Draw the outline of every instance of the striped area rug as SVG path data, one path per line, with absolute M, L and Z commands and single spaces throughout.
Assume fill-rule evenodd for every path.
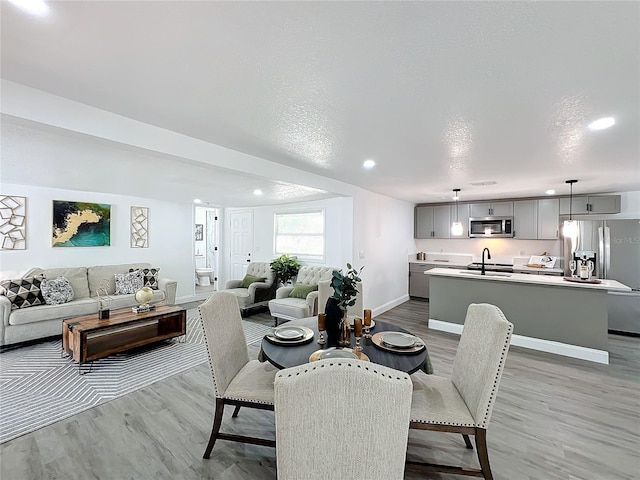
M 46 342 L 5 352 L 0 355 L 0 444 L 124 395 L 208 361 L 203 332 L 195 308 L 187 311 L 187 332 L 186 341 L 174 339 L 163 343 L 118 354 L 93 362 L 91 373 L 78 375 L 78 365 L 70 359 L 61 357 L 61 340 Z M 248 345 L 260 341 L 271 328 L 242 320 Z M 88 372 L 89 366 L 85 365 L 82 372 Z

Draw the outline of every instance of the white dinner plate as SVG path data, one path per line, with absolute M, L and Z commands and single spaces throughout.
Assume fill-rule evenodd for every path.
M 356 354 L 349 350 L 341 349 L 330 348 L 320 354 L 320 359 L 346 358 L 349 359 L 356 359 L 358 358 Z
M 390 346 L 398 348 L 410 348 L 414 346 L 416 342 L 417 338 L 412 335 L 400 332 L 391 332 L 387 333 L 385 332 L 382 337 L 382 342 Z
M 273 335 L 277 338 L 281 340 L 297 340 L 303 338 L 305 335 L 305 330 L 300 327 L 294 326 L 282 326 L 274 329 Z

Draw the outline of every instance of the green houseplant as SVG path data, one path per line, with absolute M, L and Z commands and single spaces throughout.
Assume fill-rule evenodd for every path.
M 297 275 L 301 265 L 296 258 L 292 257 L 288 254 L 284 254 L 273 260 L 270 264 L 272 270 L 280 282 L 285 284 L 295 277 Z
M 360 273 L 364 267 L 362 267 L 358 270 L 354 269 L 350 263 L 347 263 L 347 271 L 343 275 L 342 270 L 334 270 L 332 273 L 332 280 L 331 284 L 334 291 L 333 297 L 337 302 L 340 309 L 344 312 L 345 314 L 349 307 L 355 305 L 356 301 L 356 297 L 359 292 L 357 283 L 361 282 Z

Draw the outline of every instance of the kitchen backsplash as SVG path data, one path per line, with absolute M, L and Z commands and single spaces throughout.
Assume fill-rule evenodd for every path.
M 467 239 L 415 239 L 416 250 L 413 254 L 412 258 L 416 258 L 415 253 L 420 252 L 440 252 L 448 254 L 467 254 L 476 257 L 480 256 L 483 248 L 488 247 L 493 258 L 502 258 L 525 257 L 533 255 L 539 255 L 545 252 L 549 255 L 561 257 L 562 249 L 562 240 L 519 240 L 506 238 L 485 239 L 483 238 Z

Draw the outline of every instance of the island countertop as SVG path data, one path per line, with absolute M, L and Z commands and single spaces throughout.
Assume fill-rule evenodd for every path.
M 570 282 L 559 276 L 541 275 L 534 275 L 513 273 L 491 272 L 486 272 L 486 275 L 480 275 L 480 271 L 464 270 L 459 270 L 448 268 L 435 268 L 423 272 L 428 275 L 435 276 L 453 277 L 461 279 L 466 279 L 493 282 L 502 282 L 554 286 L 565 288 L 574 288 L 623 292 L 630 292 L 631 288 L 617 281 L 605 279 L 598 283 L 584 283 Z

